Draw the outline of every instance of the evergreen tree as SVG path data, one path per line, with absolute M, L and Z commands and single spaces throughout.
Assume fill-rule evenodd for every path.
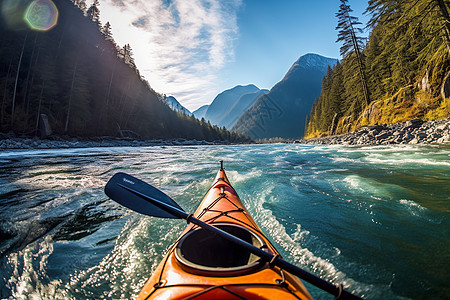
M 133 54 L 131 47 L 129 44 L 126 44 L 121 50 L 119 56 L 126 64 L 130 66 L 135 70 L 136 70 L 136 66 L 134 61 Z
M 99 7 L 100 5 L 99 0 L 94 0 L 92 4 L 89 8 L 86 13 L 90 20 L 92 20 L 94 23 L 98 24 L 99 27 L 101 27 L 100 16 L 100 12 Z
M 363 59 L 361 51 L 363 48 L 363 38 L 357 36 L 357 33 L 363 33 L 362 29 L 358 26 L 362 24 L 356 17 L 349 15 L 353 11 L 348 4 L 347 5 L 348 0 L 340 0 L 341 2 L 340 9 L 336 15 L 338 19 L 338 24 L 336 28 L 339 32 L 337 42 L 342 42 L 343 44 L 340 49 L 340 54 L 344 57 L 351 54 L 355 55 L 358 66 L 359 74 L 364 94 L 365 104 L 368 105 L 370 101 L 369 98 L 369 94 L 364 69 Z
M 73 0 L 74 5 L 78 7 L 83 13 L 85 12 L 87 7 L 86 2 L 86 0 Z
M 109 22 L 109 20 L 102 28 L 102 32 L 105 37 L 106 40 L 108 40 L 112 41 L 113 39 L 112 35 L 111 26 Z

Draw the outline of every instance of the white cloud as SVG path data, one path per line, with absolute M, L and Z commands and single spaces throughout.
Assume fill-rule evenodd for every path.
M 110 21 L 114 37 L 117 43 L 122 46 L 127 43 L 131 44 L 136 63 L 142 74 L 156 91 L 170 95 L 174 95 L 182 104 L 191 109 L 195 108 L 212 100 L 217 92 L 218 71 L 229 61 L 233 60 L 234 50 L 234 41 L 238 36 L 237 13 L 241 4 L 241 0 L 129 0 L 102 0 L 100 8 L 102 22 Z

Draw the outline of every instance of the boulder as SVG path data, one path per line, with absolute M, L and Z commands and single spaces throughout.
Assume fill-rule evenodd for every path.
M 412 119 L 414 120 L 407 121 L 405 124 L 406 127 L 404 128 L 417 128 L 421 127 L 424 122 L 423 120 L 419 119 Z
M 409 140 L 409 144 L 418 144 L 419 143 L 419 139 L 417 138 L 413 138 L 410 142 Z
M 390 133 L 386 131 L 383 131 L 374 137 L 378 140 L 384 140 L 392 135 Z
M 446 143 L 450 142 L 450 135 L 446 135 L 437 140 L 437 143 Z

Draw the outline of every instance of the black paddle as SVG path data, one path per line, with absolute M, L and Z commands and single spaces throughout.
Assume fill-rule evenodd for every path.
M 285 261 L 278 256 L 273 255 L 256 247 L 249 243 L 216 227 L 212 226 L 197 219 L 183 210 L 175 201 L 158 189 L 132 176 L 124 173 L 116 173 L 109 181 L 105 187 L 105 192 L 108 197 L 124 206 L 142 214 L 163 218 L 177 218 L 184 219 L 204 229 L 214 233 L 239 245 L 266 261 L 287 271 L 335 296 L 335 299 L 362 299 L 342 289 L 342 286 L 337 286 L 318 277 L 292 264 Z

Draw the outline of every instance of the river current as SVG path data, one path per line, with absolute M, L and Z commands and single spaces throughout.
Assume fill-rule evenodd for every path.
M 158 146 L 139 148 L 106 148 L 4 151 L 0 152 L 0 298 L 13 299 L 129 299 L 138 293 L 169 247 L 186 225 L 185 221 L 153 218 L 139 215 L 120 206 L 107 198 L 103 191 L 104 185 L 114 173 L 121 171 L 140 178 L 161 189 L 173 198 L 188 212 L 193 212 L 212 183 L 219 166 L 218 161 L 223 158 L 229 179 L 253 217 L 285 259 L 327 280 L 345 285 L 348 290 L 369 299 L 450 299 L 450 146 L 403 145 L 362 147 L 341 146 L 269 145 L 240 145 L 236 146 Z M 310 285 L 305 284 L 316 299 L 329 299 L 333 297 Z

